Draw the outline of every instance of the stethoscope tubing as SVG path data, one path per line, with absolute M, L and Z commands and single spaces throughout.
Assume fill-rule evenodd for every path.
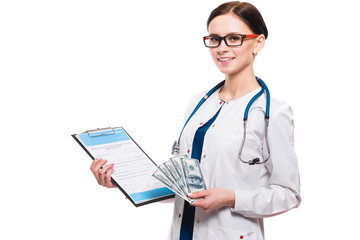
M 270 114 L 269 116 L 270 110 L 270 93 L 268 88 L 264 81 L 257 77 L 256 78 L 256 79 L 261 87 L 261 89 L 248 103 L 244 113 L 243 124 L 243 130 L 244 128 L 242 142 L 240 146 L 240 149 L 238 157 L 241 162 L 252 165 L 258 164 L 262 164 L 268 161 L 270 157 L 270 151 L 268 137 L 268 130 L 269 122 Z M 241 156 L 246 139 L 246 134 L 248 115 L 251 106 L 256 99 L 261 96 L 265 91 L 266 98 L 265 121 L 265 138 L 267 149 L 268 154 L 267 158 L 263 161 L 261 161 L 261 163 L 259 158 L 255 158 L 249 161 L 246 161 L 241 158 Z
M 243 126 L 244 130 L 242 143 L 241 143 L 238 157 L 241 162 L 252 165 L 258 164 L 262 164 L 268 161 L 270 157 L 270 151 L 268 137 L 268 130 L 270 114 L 270 93 L 268 88 L 264 81 L 257 77 L 256 79 L 261 87 L 261 90 L 254 96 L 252 98 L 247 105 L 245 109 L 243 121 Z M 265 122 L 265 139 L 268 153 L 268 157 L 264 161 L 260 162 L 259 158 L 252 159 L 254 160 L 246 161 L 242 160 L 241 156 L 243 148 L 245 143 L 246 137 L 246 132 L 248 116 L 250 108 L 254 101 L 260 97 L 265 91 L 266 99 Z M 175 141 L 172 150 L 172 154 L 179 154 L 180 146 L 179 147 L 181 137 L 184 130 L 188 122 L 202 105 L 215 91 L 223 86 L 226 80 L 224 80 L 219 83 L 204 95 L 204 96 L 199 102 L 190 115 L 185 123 L 179 136 L 178 141 Z
M 178 144 L 180 141 L 180 139 L 182 135 L 183 131 L 185 128 L 187 124 L 192 117 L 197 111 L 201 106 L 207 99 L 207 98 L 211 96 L 215 91 L 223 86 L 225 82 L 225 80 L 223 80 L 223 81 L 219 83 L 208 92 L 205 94 L 203 98 L 202 98 L 194 109 L 193 111 L 188 118 L 183 127 L 179 137 L 178 140 Z

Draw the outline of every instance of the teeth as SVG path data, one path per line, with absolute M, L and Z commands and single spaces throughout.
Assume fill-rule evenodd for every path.
M 228 61 L 233 59 L 235 58 L 218 58 L 219 61 Z

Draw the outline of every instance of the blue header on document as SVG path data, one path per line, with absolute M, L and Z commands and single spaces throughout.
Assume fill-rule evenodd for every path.
M 102 131 L 98 131 L 94 133 L 90 133 L 90 135 L 87 133 L 78 134 L 85 146 L 91 146 L 105 144 L 122 141 L 130 140 L 130 138 L 123 129 L 119 128 L 118 129 L 114 129 Z
M 166 187 L 162 187 L 164 188 L 160 188 L 142 192 L 130 194 L 130 197 L 135 201 L 133 202 L 139 203 L 143 201 L 149 200 L 153 199 L 170 195 L 174 194 L 174 192 Z

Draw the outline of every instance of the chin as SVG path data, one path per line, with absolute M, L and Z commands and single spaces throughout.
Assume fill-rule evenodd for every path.
M 238 71 L 230 67 L 225 67 L 221 65 L 222 66 L 217 66 L 220 72 L 226 75 L 234 75 L 237 71 L 238 73 Z
M 230 76 L 234 76 L 242 72 L 247 71 L 250 66 L 251 68 L 251 64 L 231 65 L 223 65 L 218 63 L 216 64 L 220 72 L 226 75 Z

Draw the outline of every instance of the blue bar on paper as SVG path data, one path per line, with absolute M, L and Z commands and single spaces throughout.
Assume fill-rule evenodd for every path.
M 85 146 L 91 146 L 116 142 L 130 140 L 130 138 L 123 129 L 119 128 L 119 129 L 100 131 L 96 131 L 95 133 L 90 133 L 90 136 L 88 133 L 78 134 Z
M 168 188 L 166 187 L 162 187 L 164 188 L 160 188 L 147 191 L 143 192 L 130 194 L 130 196 L 136 203 L 142 201 L 153 199 L 173 194 L 175 193 Z

